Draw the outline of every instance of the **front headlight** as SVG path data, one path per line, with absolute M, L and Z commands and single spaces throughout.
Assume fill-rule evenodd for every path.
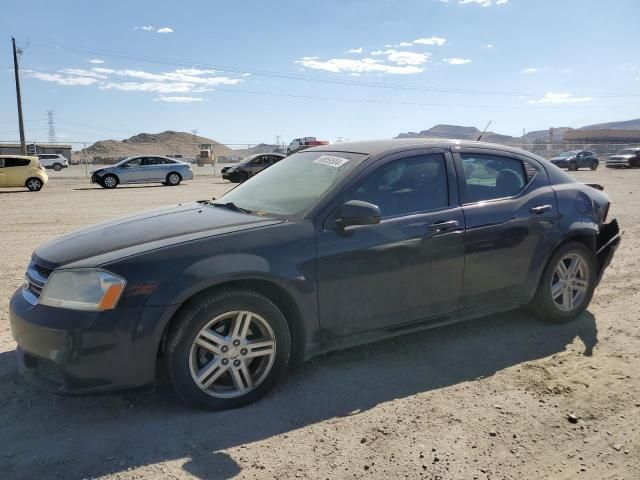
M 66 270 L 54 271 L 48 279 L 38 301 L 41 305 L 78 310 L 96 311 L 109 310 L 115 307 L 126 285 L 126 280 L 103 270 L 91 269 L 78 269 L 76 270 Z

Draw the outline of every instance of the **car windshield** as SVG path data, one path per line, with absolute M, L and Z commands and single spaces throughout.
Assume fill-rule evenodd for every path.
M 363 154 L 340 152 L 311 152 L 307 151 L 292 155 L 280 161 L 221 197 L 215 204 L 227 204 L 231 203 L 240 208 L 264 215 L 271 214 L 278 216 L 297 216 L 312 206 L 321 198 L 351 170 L 368 156 Z
M 242 159 L 239 163 L 240 164 L 244 165 L 248 164 L 253 160 L 259 156 L 259 154 L 253 154 Z
M 577 154 L 579 152 L 577 151 L 566 151 L 568 152 L 564 152 L 559 155 L 560 158 L 568 158 L 573 156 Z

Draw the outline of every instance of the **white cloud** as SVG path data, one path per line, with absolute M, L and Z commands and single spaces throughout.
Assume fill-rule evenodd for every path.
M 421 38 L 417 39 L 412 42 L 413 44 L 422 45 L 430 45 L 443 46 L 446 42 L 446 38 L 431 36 L 433 37 L 425 38 Z
M 100 73 L 102 72 L 97 72 L 93 69 L 89 70 L 73 68 L 66 68 L 59 71 L 62 73 L 68 75 L 84 77 L 97 78 L 108 78 L 104 75 Z
M 104 60 L 98 59 L 91 59 L 90 58 L 89 63 L 96 64 L 104 64 L 105 62 Z
M 399 51 L 392 49 L 380 50 L 372 52 L 371 55 L 378 56 L 385 55 L 390 62 L 400 65 L 420 65 L 425 63 L 430 55 L 429 53 L 420 53 L 403 51 Z
M 347 50 L 347 53 L 359 54 L 363 53 L 363 48 L 361 47 L 357 47 L 359 48 L 355 48 Z
M 303 57 L 295 61 L 295 63 L 314 70 L 321 70 L 336 73 L 375 73 L 398 74 L 415 74 L 424 71 L 424 69 L 415 65 L 388 65 L 377 59 L 369 58 L 358 59 L 358 60 L 353 59 L 337 58 L 325 60 L 321 60 L 316 57 Z
M 95 67 L 91 69 L 94 72 L 102 74 L 110 74 L 115 72 L 115 70 L 108 68 L 99 67 Z
M 151 25 L 147 25 L 137 27 L 139 26 L 134 27 L 135 30 L 151 31 L 155 31 L 155 27 Z
M 74 68 L 66 68 L 54 73 L 46 73 L 30 70 L 25 70 L 25 74 L 30 77 L 67 86 L 86 85 L 96 84 L 101 90 L 110 90 L 152 92 L 164 94 L 173 93 L 197 93 L 209 91 L 219 85 L 234 85 L 244 81 L 244 78 L 211 75 L 217 71 L 210 69 L 185 68 L 167 72 L 154 73 L 140 70 L 128 69 L 117 70 L 100 67 L 95 67 L 90 70 Z
M 557 93 L 549 92 L 544 94 L 543 98 L 535 100 L 528 100 L 527 104 L 528 103 L 533 104 L 562 104 L 579 103 L 592 101 L 594 97 L 576 97 L 569 93 Z
M 175 31 L 170 27 L 164 27 L 156 30 L 157 33 L 162 34 L 172 33 Z
M 64 86 L 87 86 L 98 82 L 98 79 L 86 76 L 64 75 L 56 73 L 47 73 L 24 70 L 26 76 L 37 79 L 42 81 L 51 82 Z
M 538 72 L 539 70 L 538 68 L 530 67 L 529 67 L 522 70 L 521 73 L 526 74 L 533 74 Z
M 399 47 L 410 47 L 414 44 L 411 42 L 401 42 L 396 46 Z
M 453 58 L 447 58 L 443 60 L 443 61 L 452 65 L 461 65 L 471 63 L 471 59 Z
M 241 77 L 247 77 L 253 75 L 250 73 L 243 73 L 242 72 Z
M 475 4 L 480 5 L 483 7 L 489 7 L 493 5 L 493 4 L 497 5 L 501 5 L 505 4 L 509 1 L 507 0 L 459 0 L 459 4 L 463 5 L 468 4 Z
M 572 71 L 573 70 L 569 68 L 565 68 L 561 71 L 564 73 L 571 73 Z
M 489 43 L 484 46 L 487 48 L 493 48 L 494 46 L 493 44 Z
M 156 101 L 160 101 L 170 103 L 187 103 L 200 102 L 204 99 L 199 97 L 177 96 L 168 96 L 160 95 L 153 100 Z

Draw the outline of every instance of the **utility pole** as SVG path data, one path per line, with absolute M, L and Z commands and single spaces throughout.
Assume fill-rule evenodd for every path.
M 26 155 L 26 144 L 25 139 L 23 118 L 22 105 L 19 77 L 18 54 L 22 54 L 22 50 L 16 48 L 16 43 L 14 37 L 12 37 L 14 68 L 16 91 L 18 113 L 19 127 L 21 150 L 22 155 Z
M 280 144 L 280 141 L 281 135 L 275 135 L 276 140 L 276 144 L 279 148 Z
M 194 148 L 196 151 L 195 155 L 194 155 L 197 159 L 198 155 L 198 150 L 197 137 L 198 129 L 192 129 L 191 132 L 193 136 Z

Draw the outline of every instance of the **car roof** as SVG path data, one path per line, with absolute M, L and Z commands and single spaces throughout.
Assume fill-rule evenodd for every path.
M 531 155 L 531 153 L 518 148 L 494 143 L 477 141 L 454 139 L 430 138 L 412 138 L 410 139 L 393 139 L 343 142 L 313 147 L 305 151 L 319 151 L 348 152 L 372 155 L 381 153 L 387 150 L 398 148 L 410 148 L 414 147 L 433 148 L 489 148 L 506 152 Z
M 23 159 L 38 160 L 38 157 L 36 156 L 18 155 L 2 154 L 1 156 L 0 154 L 0 158 L 16 158 Z

